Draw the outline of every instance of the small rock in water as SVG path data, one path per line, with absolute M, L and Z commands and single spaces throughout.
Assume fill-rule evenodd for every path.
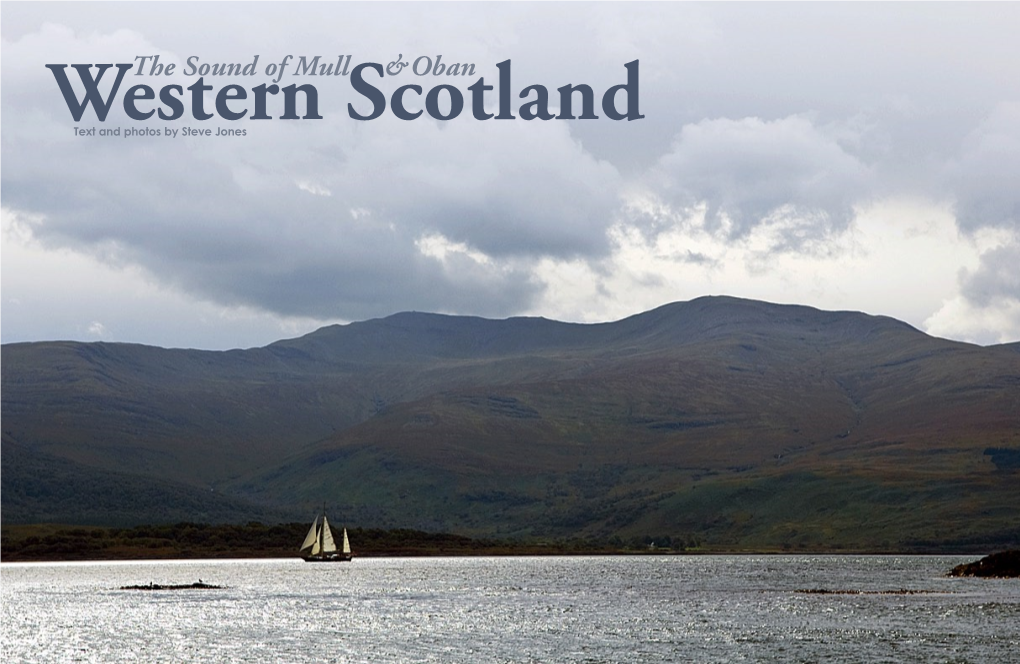
M 195 589 L 218 589 L 222 586 L 204 583 L 201 579 L 199 581 L 191 584 L 173 585 L 168 585 L 156 584 L 151 582 L 146 585 L 138 585 L 122 586 L 120 590 L 172 590 Z

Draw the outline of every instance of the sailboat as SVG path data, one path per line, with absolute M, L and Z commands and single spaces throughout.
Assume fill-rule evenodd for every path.
M 324 508 L 321 519 L 317 516 L 314 520 L 301 546 L 299 553 L 306 562 L 337 562 L 352 561 L 352 556 L 347 531 L 343 527 L 342 548 L 338 551 Z

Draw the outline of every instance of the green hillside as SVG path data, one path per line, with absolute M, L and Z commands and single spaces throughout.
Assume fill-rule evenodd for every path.
M 119 484 L 91 514 L 95 525 L 191 520 L 302 519 L 325 500 L 353 526 L 439 530 L 484 537 L 557 538 L 669 537 L 731 548 L 874 550 L 976 549 L 1020 541 L 1017 487 L 1020 449 L 1020 355 L 1013 344 L 985 348 L 933 338 L 894 319 L 712 296 L 666 306 L 613 323 L 582 325 L 527 318 L 500 320 L 411 313 L 321 330 L 259 349 L 214 352 L 63 342 L 2 346 L 3 523 L 35 521 L 82 523 L 82 507 L 24 491 L 40 459 L 54 460 L 70 486 Z

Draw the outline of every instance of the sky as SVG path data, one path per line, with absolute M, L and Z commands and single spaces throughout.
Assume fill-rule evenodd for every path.
M 520 3 L 4 3 L 0 7 L 0 218 L 0 335 L 3 343 L 64 339 L 212 349 L 259 346 L 321 327 L 412 310 L 502 318 L 525 315 L 580 322 L 612 321 L 671 302 L 725 295 L 892 316 L 936 336 L 983 344 L 1020 341 L 1020 39 L 1018 3 Z M 389 107 L 377 120 L 359 121 L 348 115 L 348 103 L 363 115 L 372 107 L 346 77 L 285 76 L 278 84 L 314 84 L 321 119 L 282 120 L 280 102 L 270 101 L 271 121 L 183 118 L 130 120 L 121 103 L 127 85 L 192 85 L 186 62 L 248 64 L 258 55 L 255 77 L 205 77 L 207 109 L 222 86 L 269 84 L 266 65 L 318 55 L 324 63 L 350 54 L 350 66 L 428 58 L 475 65 L 471 76 L 364 75 L 388 97 L 399 85 L 421 85 L 423 95 L 405 94 L 408 110 L 419 110 L 429 89 L 453 85 L 465 96 L 465 110 L 455 119 L 398 119 Z M 177 66 L 172 77 L 128 74 L 105 122 L 90 107 L 76 123 L 47 64 L 131 63 L 146 54 Z M 475 120 L 468 86 L 484 77 L 486 112 L 498 113 L 498 63 L 511 60 L 511 109 L 519 116 L 519 92 L 534 84 L 549 90 L 551 113 L 560 113 L 557 87 L 585 83 L 595 91 L 598 120 Z M 602 93 L 629 80 L 626 64 L 637 60 L 639 120 L 611 120 L 600 106 Z M 245 136 L 75 136 L 75 129 L 104 129 L 245 129 Z M 629 90 L 615 95 L 619 110 L 629 101 Z M 114 72 L 99 87 L 108 93 Z

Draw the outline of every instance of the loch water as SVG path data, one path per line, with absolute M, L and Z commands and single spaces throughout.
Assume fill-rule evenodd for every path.
M 589 662 L 1020 662 L 1020 580 L 948 578 L 946 571 L 974 556 L 745 556 L 521 557 L 469 558 L 360 558 L 351 563 L 313 564 L 290 560 L 0 564 L 2 634 L 0 662 L 369 662 Z M 190 584 L 200 580 L 221 589 L 121 590 L 122 585 Z

